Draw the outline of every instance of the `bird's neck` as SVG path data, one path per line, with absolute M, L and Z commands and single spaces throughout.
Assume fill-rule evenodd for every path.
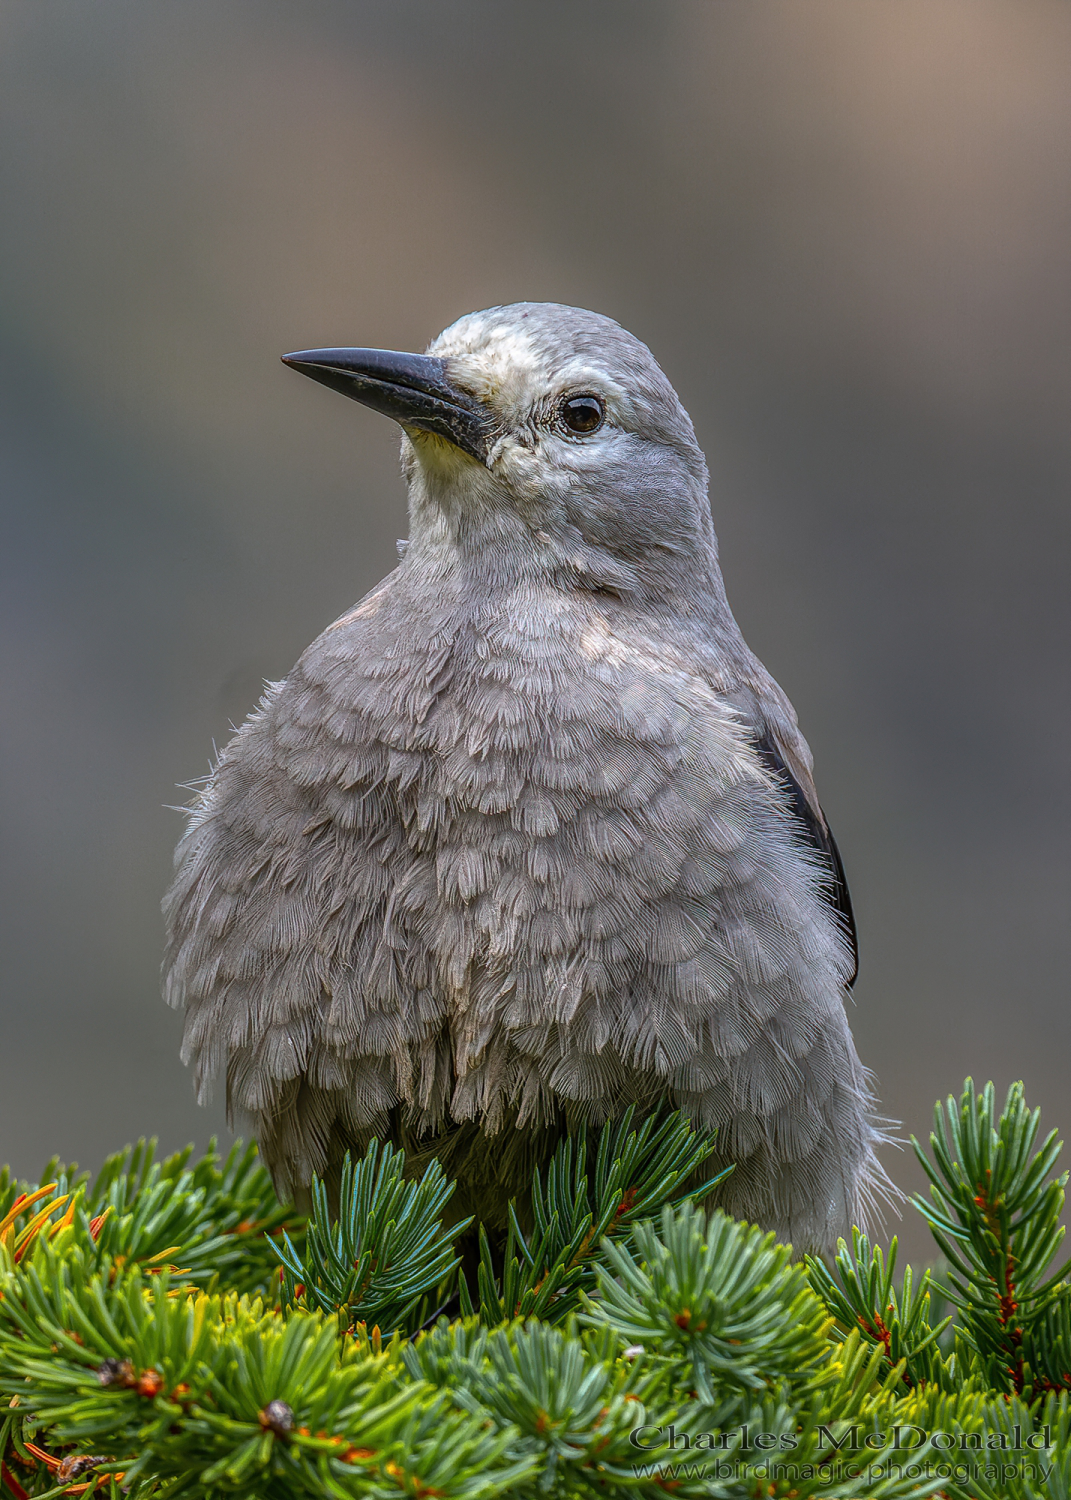
M 726 605 L 714 546 L 684 557 L 659 552 L 641 560 L 624 558 L 584 537 L 564 516 L 551 495 L 525 499 L 504 491 L 487 471 L 466 459 L 451 470 L 417 468 L 410 476 L 410 535 L 405 556 L 407 566 L 418 568 L 427 586 L 479 601 L 517 594 L 564 591 L 610 595 L 624 603 L 683 616 L 719 614 Z
M 487 470 L 467 459 L 447 465 L 417 466 L 410 476 L 409 497 L 410 535 L 406 558 L 430 576 L 446 579 L 470 578 L 481 593 L 515 589 L 519 585 L 551 579 L 560 568 L 562 549 L 558 526 L 548 519 L 548 505 L 527 504 L 505 491 Z

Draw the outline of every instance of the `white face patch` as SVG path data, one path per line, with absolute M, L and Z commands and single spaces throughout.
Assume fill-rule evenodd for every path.
M 428 354 L 450 360 L 451 374 L 471 393 L 508 418 L 525 410 L 545 392 L 546 372 L 536 344 L 525 331 L 484 314 L 469 314 L 447 329 L 428 348 Z
M 537 326 L 531 333 L 514 316 L 505 319 L 499 309 L 466 315 L 445 331 L 428 347 L 428 354 L 449 360 L 451 377 L 497 413 L 508 447 L 508 435 L 530 421 L 533 411 L 548 413 L 548 403 L 567 393 L 591 392 L 605 401 L 609 421 L 618 426 L 630 427 L 634 414 L 627 390 L 589 357 L 555 358 L 538 336 Z
M 530 365 L 537 366 L 539 362 L 534 343 L 525 330 L 487 313 L 475 313 L 464 316 L 440 334 L 428 348 L 427 353 L 442 358 L 477 356 L 491 369 Z

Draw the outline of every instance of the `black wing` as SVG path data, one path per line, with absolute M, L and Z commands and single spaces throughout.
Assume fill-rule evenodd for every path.
M 800 823 L 806 838 L 827 860 L 829 867 L 829 878 L 826 884 L 827 898 L 848 940 L 853 960 L 853 969 L 848 982 L 850 988 L 858 975 L 858 941 L 852 905 L 839 850 L 831 831 L 812 809 L 802 789 L 790 772 L 779 751 L 767 733 L 763 733 L 755 739 L 756 748 L 766 767 L 782 783 L 794 815 Z

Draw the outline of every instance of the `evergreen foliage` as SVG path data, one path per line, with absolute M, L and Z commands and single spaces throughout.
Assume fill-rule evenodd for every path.
M 284 1228 L 281 1255 L 284 1300 L 291 1306 L 304 1297 L 307 1306 L 391 1330 L 403 1328 L 410 1313 L 423 1302 L 425 1292 L 441 1283 L 458 1267 L 452 1241 L 472 1221 L 464 1220 L 445 1228 L 441 1217 L 454 1189 L 434 1160 L 418 1183 L 404 1180 L 405 1154 L 372 1142 L 364 1159 L 355 1163 L 347 1156 L 342 1169 L 339 1196 L 340 1216 L 332 1222 L 328 1192 L 319 1180 L 313 1182 L 313 1211 L 299 1249 Z
M 684 1202 L 690 1195 L 706 1196 L 729 1171 L 725 1170 L 685 1193 L 681 1188 L 695 1176 L 714 1149 L 714 1140 L 697 1135 L 677 1113 L 648 1118 L 633 1130 L 635 1110 L 630 1105 L 619 1124 L 602 1130 L 589 1180 L 590 1148 L 586 1128 L 565 1139 L 549 1164 L 545 1186 L 538 1170 L 532 1187 L 530 1216 L 535 1230 L 529 1239 L 522 1231 L 515 1204 L 509 1206 L 509 1229 L 501 1277 L 496 1275 L 488 1237 L 481 1227 L 478 1283 L 480 1316 L 492 1324 L 509 1317 L 538 1317 L 558 1324 L 579 1308 L 584 1293 L 595 1289 L 598 1255 L 605 1244 L 623 1238 L 646 1215 L 665 1204 Z M 473 1311 L 468 1288 L 462 1285 L 460 1301 L 464 1311 Z
M 0 1496 L 261 1497 L 412 1497 L 416 1500 L 489 1500 L 495 1496 L 744 1496 L 1026 1499 L 1071 1495 L 1071 1285 L 1057 1266 L 1066 1175 L 1056 1172 L 1060 1142 L 1041 1131 L 1017 1084 L 999 1113 L 991 1085 L 977 1093 L 971 1082 L 939 1109 L 928 1153 L 915 1144 L 930 1179 L 930 1201 L 917 1200 L 947 1264 L 937 1273 L 896 1275 L 896 1240 L 886 1253 L 857 1231 L 832 1262 L 798 1261 L 769 1235 L 700 1204 L 711 1183 L 688 1195 L 712 1146 L 675 1115 L 568 1138 L 525 1204 L 513 1205 L 504 1256 L 484 1237 L 476 1276 L 464 1278 L 457 1247 L 468 1221 L 449 1223 L 450 1184 L 434 1162 L 417 1182 L 405 1179 L 403 1154 L 377 1144 L 343 1169 L 336 1198 L 316 1183 L 308 1222 L 279 1206 L 252 1147 L 156 1161 L 153 1142 L 112 1157 L 95 1180 L 52 1161 L 37 1187 L 0 1174 Z

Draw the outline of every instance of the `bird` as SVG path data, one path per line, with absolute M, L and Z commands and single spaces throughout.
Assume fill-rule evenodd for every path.
M 688 414 L 647 346 L 608 316 L 554 303 L 516 303 L 462 316 L 419 354 L 349 347 L 295 351 L 284 364 L 398 423 L 411 526 L 395 569 L 307 648 L 288 677 L 266 689 L 195 795 L 166 900 L 165 998 L 184 1011 L 183 1052 L 203 1101 L 222 1078 L 231 1115 L 249 1126 L 280 1193 L 294 1200 L 374 1137 L 404 1145 L 412 1164 L 437 1158 L 455 1175 L 463 1201 L 492 1219 L 565 1135 L 637 1112 L 675 1109 L 716 1139 L 710 1167 L 732 1166 L 717 1202 L 804 1251 L 821 1252 L 880 1208 L 890 1186 L 875 1152 L 886 1135 L 845 1011 L 857 966 L 855 928 L 840 855 L 816 795 L 811 756 L 788 698 L 744 642 L 723 588 L 705 461 Z

